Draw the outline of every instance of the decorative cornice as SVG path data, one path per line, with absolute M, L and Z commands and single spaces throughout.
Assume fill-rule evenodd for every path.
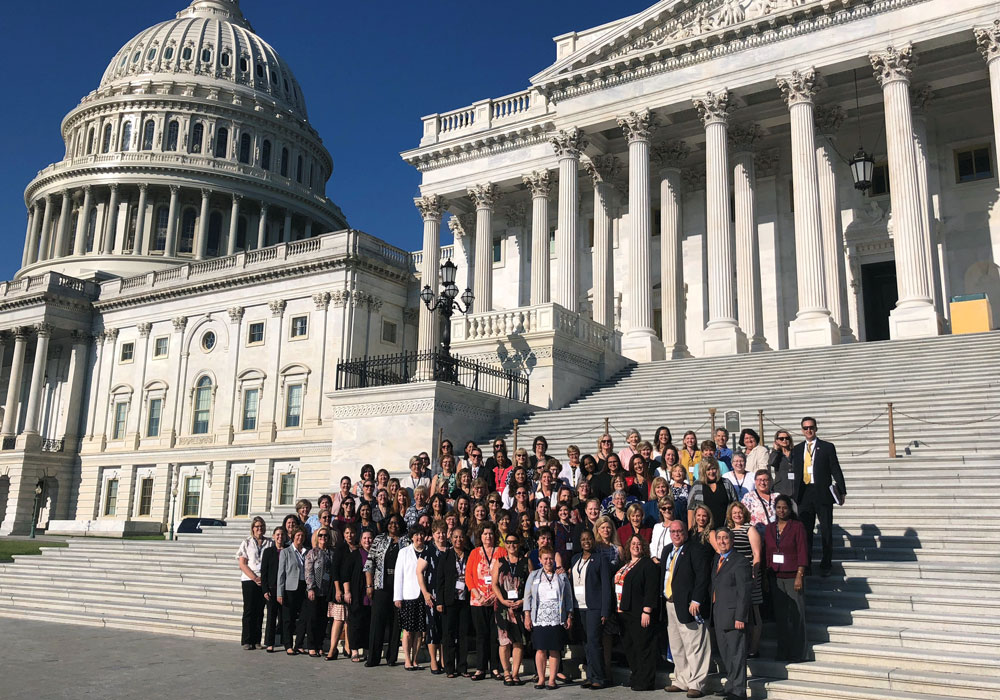
M 268 307 L 274 317 L 281 316 L 285 310 L 287 303 L 285 300 L 279 299 L 268 302 Z
M 908 82 L 913 69 L 917 64 L 917 58 L 911 42 L 897 48 L 892 46 L 887 47 L 885 51 L 869 53 L 869 57 L 876 79 L 882 87 L 897 81 L 903 81 Z
M 414 198 L 414 204 L 418 209 L 424 221 L 433 220 L 440 222 L 445 207 L 443 198 L 437 194 L 423 196 Z
M 528 175 L 522 176 L 522 182 L 529 190 L 533 197 L 543 197 L 547 198 L 550 192 L 553 181 L 552 173 L 547 169 L 542 171 L 534 171 Z
M 589 143 L 586 137 L 582 131 L 575 127 L 565 130 L 560 130 L 548 139 L 558 158 L 578 158 Z
M 227 312 L 231 323 L 236 324 L 240 323 L 244 317 L 245 311 L 244 307 L 239 306 L 228 307 Z
M 985 27 L 974 28 L 974 34 L 978 50 L 984 59 L 988 63 L 996 59 L 1000 58 L 1000 19 L 995 19 L 992 24 Z
M 427 172 L 438 168 L 474 160 L 478 158 L 517 150 L 549 141 L 550 135 L 545 129 L 550 128 L 552 124 L 536 124 L 527 129 L 521 130 L 514 133 L 498 134 L 487 140 L 480 139 L 470 142 L 443 143 L 439 149 L 423 153 L 406 155 L 403 159 L 421 172 Z
M 721 91 L 709 92 L 702 96 L 693 96 L 692 101 L 699 114 L 700 119 L 705 127 L 715 123 L 728 124 L 731 96 L 727 88 L 723 88 Z
M 594 186 L 604 183 L 609 184 L 621 174 L 623 167 L 622 163 L 615 154 L 601 154 L 592 157 L 584 163 L 584 168 L 591 180 Z
M 638 112 L 632 111 L 626 115 L 618 117 L 616 120 L 619 126 L 622 130 L 628 143 L 640 140 L 648 141 L 656 128 L 655 117 L 649 109 L 645 109 Z
M 813 66 L 801 71 L 792 71 L 790 75 L 776 78 L 777 85 L 787 106 L 791 107 L 798 104 L 811 104 L 818 93 L 826 84 L 820 73 Z
M 185 316 L 177 316 L 172 319 L 172 324 L 175 332 L 183 332 L 187 326 L 188 318 Z
M 733 124 L 729 129 L 727 133 L 730 144 L 734 152 L 753 152 L 763 133 L 761 126 L 754 122 Z
M 489 182 L 488 183 L 480 184 L 469 187 L 467 191 L 468 196 L 477 209 L 492 209 L 499 198 L 499 189 L 496 184 Z
M 823 135 L 831 136 L 838 132 L 846 119 L 847 115 L 846 111 L 842 106 L 835 104 L 829 105 L 816 105 L 814 111 L 814 120 L 817 132 Z
M 138 332 L 141 338 L 148 338 L 151 332 L 152 327 L 152 323 L 148 322 L 142 322 L 137 325 Z

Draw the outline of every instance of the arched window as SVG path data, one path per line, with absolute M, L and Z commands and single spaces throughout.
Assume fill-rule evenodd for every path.
M 249 134 L 245 133 L 241 135 L 240 142 L 239 160 L 241 163 L 248 164 L 250 163 L 251 153 L 252 139 Z
M 94 142 L 95 136 L 95 132 L 93 126 L 89 130 L 88 135 L 86 153 L 87 155 L 91 155 L 93 152 Z
M 220 253 L 220 247 L 223 221 L 221 212 L 213 211 L 209 217 L 206 250 L 207 256 L 218 256 Z
M 172 46 L 168 46 L 164 52 L 164 59 L 168 61 L 172 59 L 174 53 L 174 49 Z
M 156 53 L 156 49 L 155 47 L 148 49 L 146 60 L 148 61 L 152 61 L 155 57 Z
M 289 152 L 287 148 L 282 148 L 281 157 L 280 170 L 280 174 L 284 177 L 288 177 L 289 163 Z
M 122 128 L 121 141 L 121 151 L 126 152 L 130 150 L 131 144 L 132 125 L 131 122 L 125 122 Z
M 204 127 L 202 123 L 198 122 L 193 125 L 191 138 L 190 151 L 192 153 L 201 153 L 204 133 Z
M 228 149 L 228 129 L 224 127 L 217 128 L 215 150 L 214 155 L 218 158 L 226 158 Z
M 302 183 L 303 175 L 303 159 L 300 154 L 297 159 L 296 180 L 300 183 Z
M 177 120 L 172 120 L 168 126 L 166 151 L 176 151 L 178 146 L 179 130 L 179 124 Z
M 111 147 L 112 133 L 112 124 L 106 124 L 104 129 L 102 141 L 102 153 L 108 153 Z
M 178 253 L 192 253 L 197 219 L 197 211 L 193 208 L 186 208 L 183 214 L 181 232 L 178 244 Z
M 191 60 L 192 56 L 192 48 L 189 46 L 183 48 L 181 56 L 183 60 L 187 61 Z
M 213 385 L 210 377 L 206 376 L 198 380 L 194 396 L 192 434 L 208 434 L 211 415 L 211 406 Z
M 92 207 L 88 215 L 86 245 L 86 251 L 94 250 L 97 221 L 97 207 Z
M 212 58 L 212 53 L 210 49 L 206 48 L 201 51 L 201 60 L 206 63 L 210 62 Z
M 243 251 L 247 250 L 247 237 L 248 221 L 245 216 L 240 216 L 238 220 L 237 231 L 236 248 Z
M 142 150 L 152 150 L 153 146 L 155 131 L 155 122 L 151 119 L 145 122 L 143 129 L 142 146 Z
M 137 225 L 138 213 L 138 208 L 135 206 L 129 206 L 126 230 L 126 236 L 122 251 L 131 251 L 134 249 L 135 239 L 135 233 Z
M 271 142 L 268 140 L 264 140 L 261 149 L 261 168 L 264 170 L 270 170 L 271 166 Z
M 220 61 L 222 66 L 227 67 L 230 65 L 231 58 L 229 52 L 223 52 L 220 56 Z
M 155 236 L 151 246 L 150 247 L 152 251 L 164 251 L 166 242 L 169 219 L 169 212 L 168 208 L 164 206 L 157 209 Z
M 246 57 L 241 57 L 239 63 L 240 71 L 244 73 L 248 72 L 249 66 L 248 61 Z

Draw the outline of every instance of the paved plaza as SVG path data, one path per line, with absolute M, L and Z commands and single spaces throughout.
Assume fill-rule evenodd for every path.
M 0 618 L 0 668 L 4 668 L 0 685 L 0 700 L 79 700 L 89 698 L 159 700 L 277 698 L 334 696 L 341 700 L 376 700 L 380 698 L 442 698 L 487 694 L 496 698 L 517 698 L 535 692 L 531 685 L 510 689 L 490 680 L 479 683 L 430 675 L 428 671 L 408 673 L 402 667 L 367 669 L 342 657 L 336 662 L 326 662 L 303 656 L 288 659 L 282 655 L 243 651 L 236 642 L 212 641 L 121 630 Z M 560 688 L 560 696 L 594 696 L 576 685 Z M 600 697 L 616 697 L 631 691 L 620 687 L 601 692 Z

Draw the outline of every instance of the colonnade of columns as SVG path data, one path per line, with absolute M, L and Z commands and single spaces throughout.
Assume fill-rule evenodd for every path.
M 156 252 L 171 258 L 179 254 L 179 239 L 184 209 L 194 206 L 183 201 L 184 190 L 178 185 L 165 186 L 170 197 L 157 196 L 146 183 L 132 186 L 113 183 L 105 186 L 88 185 L 45 195 L 34 200 L 29 208 L 22 267 L 67 256 L 104 255 L 141 256 Z M 301 237 L 311 237 L 314 229 L 313 218 L 263 202 L 249 207 L 242 195 L 218 193 L 203 187 L 199 192 L 200 198 L 194 240 L 190 253 L 197 261 L 209 257 L 209 221 L 212 210 L 219 210 L 223 218 L 216 255 L 233 255 L 237 250 L 240 216 L 245 215 L 248 222 L 243 249 L 267 246 L 268 231 L 272 229 L 269 211 L 278 209 L 283 215 L 278 234 L 279 242 L 293 241 L 293 217 L 301 222 Z M 165 206 L 167 210 L 165 240 L 159 241 L 157 209 Z M 122 222 L 122 204 L 129 206 Z M 94 214 L 99 206 L 104 207 L 101 217 Z M 256 214 L 256 223 L 249 222 Z

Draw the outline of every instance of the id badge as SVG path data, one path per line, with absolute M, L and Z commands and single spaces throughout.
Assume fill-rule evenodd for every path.
M 519 596 L 518 595 L 518 591 L 515 589 L 507 589 L 507 596 L 508 600 L 517 600 Z
M 483 577 L 484 585 L 489 586 L 493 585 L 492 584 L 492 579 L 491 575 L 488 575 Z
M 573 543 L 571 542 L 567 542 L 565 546 L 566 551 L 572 551 L 573 547 Z
M 620 597 L 622 595 L 623 591 L 623 584 L 615 584 L 615 591 L 616 595 Z
M 776 553 L 772 555 L 772 560 L 774 564 L 785 564 L 785 558 L 784 554 Z
M 464 580 L 458 579 L 460 580 L 456 580 L 455 588 L 459 591 L 463 591 L 466 589 L 466 585 Z

